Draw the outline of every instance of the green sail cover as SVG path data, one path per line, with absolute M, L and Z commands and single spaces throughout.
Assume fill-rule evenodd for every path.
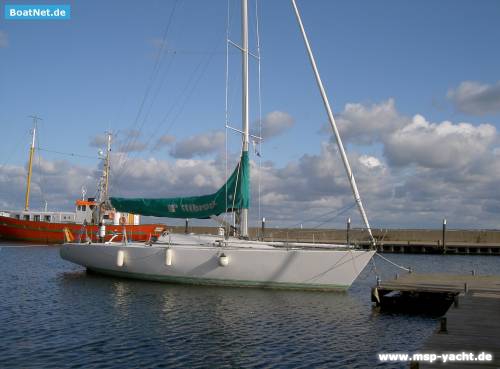
M 148 216 L 179 218 L 194 218 L 203 219 L 237 209 L 248 208 L 250 199 L 249 182 L 250 169 L 248 152 L 243 152 L 239 164 L 227 181 L 215 194 L 191 197 L 163 198 L 159 199 L 137 198 L 123 198 L 111 197 L 110 202 L 117 211 L 138 214 Z

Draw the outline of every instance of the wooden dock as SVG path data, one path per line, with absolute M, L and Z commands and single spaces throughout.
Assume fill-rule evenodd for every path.
M 500 368 L 500 276 L 457 275 L 447 274 L 418 274 L 408 273 L 390 281 L 379 282 L 377 286 L 372 289 L 372 299 L 382 310 L 433 314 L 437 316 L 442 316 L 434 334 L 427 340 L 419 351 L 421 353 L 450 354 L 473 353 L 476 357 L 483 352 L 492 355 L 492 361 L 458 361 L 443 363 L 439 360 L 433 363 L 423 362 L 412 362 L 409 368 L 470 368 L 474 367 L 487 368 Z
M 443 331 L 438 330 L 426 341 L 420 352 L 432 352 L 437 354 L 446 353 L 472 353 L 476 356 L 484 352 L 492 355 L 492 361 L 468 361 L 440 363 L 436 362 L 432 364 L 421 362 L 414 368 L 448 368 L 452 369 L 459 368 L 500 368 L 500 293 L 473 292 L 458 296 L 458 305 L 453 304 L 445 316 L 443 325 L 447 328 Z

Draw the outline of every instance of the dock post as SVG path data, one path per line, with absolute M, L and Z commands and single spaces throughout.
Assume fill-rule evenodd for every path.
M 447 222 L 446 218 L 443 219 L 442 232 L 442 243 L 443 253 L 446 253 L 446 228 Z
M 448 333 L 447 328 L 447 319 L 446 317 L 442 317 L 440 320 L 440 326 L 439 333 Z
M 347 245 L 350 245 L 350 234 L 351 222 L 351 218 L 349 218 L 347 219 L 346 232 L 346 241 Z
M 183 233 L 188 234 L 189 232 L 189 219 L 186 218 L 185 221 L 185 232 Z
M 265 235 L 265 221 L 266 221 L 265 217 L 262 218 L 261 229 L 261 240 L 264 241 Z

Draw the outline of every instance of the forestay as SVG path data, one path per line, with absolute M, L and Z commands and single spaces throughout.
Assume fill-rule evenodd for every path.
M 216 192 L 212 194 L 192 197 L 160 198 L 156 199 L 144 198 L 125 198 L 111 197 L 110 200 L 114 208 L 118 211 L 150 216 L 176 218 L 189 218 L 206 219 L 213 215 L 219 215 L 223 213 L 241 209 L 248 208 L 250 199 L 249 180 L 250 170 L 248 152 L 244 151 L 236 168 L 225 184 Z

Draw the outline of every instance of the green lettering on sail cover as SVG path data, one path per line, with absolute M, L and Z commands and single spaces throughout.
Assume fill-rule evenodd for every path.
M 144 215 L 149 216 L 179 218 L 196 218 L 201 219 L 238 209 L 248 208 L 250 199 L 249 180 L 250 170 L 248 152 L 243 152 L 237 167 L 224 185 L 218 191 L 213 194 L 200 196 L 152 199 L 144 198 L 123 198 L 111 197 L 110 200 L 114 208 L 118 211 Z

